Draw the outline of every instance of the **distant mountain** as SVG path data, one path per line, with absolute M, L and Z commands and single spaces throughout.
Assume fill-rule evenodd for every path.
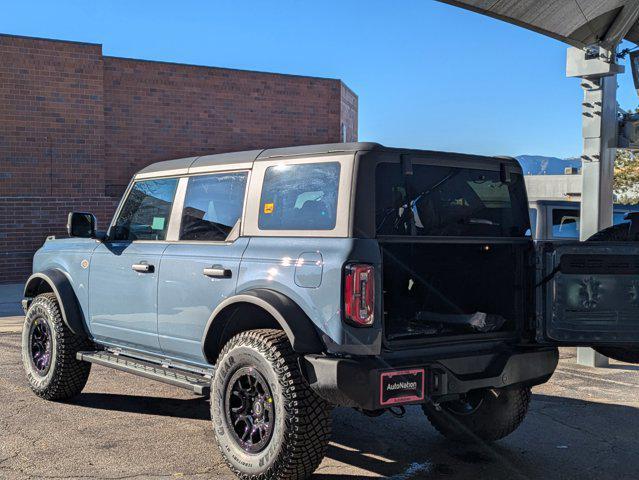
M 522 155 L 515 157 L 522 167 L 524 174 L 533 175 L 553 175 L 564 174 L 565 168 L 570 167 L 574 167 L 581 169 L 581 158 L 570 158 L 564 159 L 553 157 L 534 155 Z

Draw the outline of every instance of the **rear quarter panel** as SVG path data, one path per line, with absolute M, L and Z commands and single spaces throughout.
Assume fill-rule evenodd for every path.
M 241 263 L 237 288 L 238 293 L 248 289 L 265 288 L 277 291 L 287 296 L 297 303 L 313 322 L 329 352 L 360 355 L 375 355 L 381 352 L 381 302 L 377 302 L 374 325 L 369 328 L 359 328 L 344 324 L 342 320 L 342 270 L 345 263 L 350 261 L 374 264 L 378 276 L 380 269 L 380 254 L 376 241 L 345 238 L 291 237 L 285 238 L 253 237 L 250 241 Z M 381 281 L 376 277 L 376 288 L 380 295 Z

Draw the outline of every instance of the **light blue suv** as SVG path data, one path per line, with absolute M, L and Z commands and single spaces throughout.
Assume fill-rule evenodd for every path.
M 548 381 L 558 363 L 557 344 L 635 348 L 639 339 L 638 304 L 629 295 L 639 276 L 639 248 L 633 243 L 615 247 L 616 259 L 610 259 L 611 243 L 535 245 L 531 239 L 528 205 L 521 169 L 514 159 L 388 148 L 370 142 L 259 150 L 172 160 L 151 165 L 135 175 L 106 233 L 97 231 L 93 214 L 70 213 L 67 239 L 49 238 L 36 254 L 24 299 L 23 361 L 31 389 L 46 400 L 65 400 L 81 393 L 93 362 L 210 396 L 214 434 L 222 454 L 235 474 L 244 479 L 306 479 L 322 461 L 330 438 L 332 406 L 349 406 L 373 416 L 389 411 L 400 416 L 406 404 L 421 404 L 430 422 L 447 437 L 497 440 L 517 429 L 529 406 L 531 386 Z

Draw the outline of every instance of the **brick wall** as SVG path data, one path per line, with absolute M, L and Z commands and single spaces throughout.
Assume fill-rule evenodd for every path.
M 0 280 L 5 280 L 2 283 L 23 281 L 30 272 L 33 253 L 40 247 L 47 236 L 52 235 L 59 237 L 66 237 L 66 226 L 68 211 L 89 211 L 95 214 L 98 219 L 98 228 L 105 228 L 117 206 L 118 198 L 92 197 L 48 197 L 0 197 Z
M 332 80 L 153 62 L 133 61 L 119 58 L 105 57 L 104 83 L 105 87 L 106 163 L 112 167 L 107 172 L 107 187 L 111 191 L 121 191 L 133 173 L 149 163 L 149 159 L 176 158 L 193 155 L 261 148 L 265 146 L 286 146 L 339 141 L 341 82 Z
M 103 70 L 100 46 L 6 36 L 0 37 L 0 196 L 12 195 L 21 196 L 90 196 L 103 195 L 103 175 L 104 117 L 102 112 L 103 82 Z
M 342 132 L 342 141 L 349 142 L 356 142 L 358 138 L 358 98 L 356 94 L 344 84 L 342 82 L 341 87 L 340 116 L 340 120 Z
M 67 212 L 74 210 L 92 211 L 97 214 L 101 227 L 108 223 L 122 191 L 134 172 L 153 162 L 171 158 L 238 150 L 341 141 L 344 131 L 349 141 L 357 140 L 357 96 L 339 80 L 275 74 L 126 59 L 103 56 L 101 45 L 0 35 L 0 283 L 23 281 L 30 272 L 32 254 L 49 234 L 63 235 Z

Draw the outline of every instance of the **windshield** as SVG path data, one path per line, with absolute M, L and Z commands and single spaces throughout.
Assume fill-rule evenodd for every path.
M 503 182 L 499 171 L 431 165 L 413 164 L 413 175 L 403 175 L 401 165 L 392 163 L 381 163 L 376 168 L 376 225 L 377 235 L 522 237 L 530 235 L 529 217 L 522 175 L 511 174 L 509 183 Z

